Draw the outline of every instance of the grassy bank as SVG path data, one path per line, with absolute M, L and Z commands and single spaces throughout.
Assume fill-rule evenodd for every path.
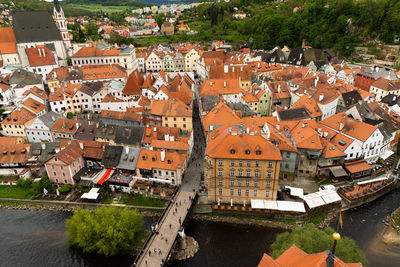
M 4 198 L 23 199 L 30 199 L 36 195 L 36 194 L 33 190 L 29 190 L 16 186 L 14 186 L 0 185 L 0 198 Z
M 121 198 L 120 203 L 128 205 L 138 206 L 155 207 L 162 207 L 166 204 L 166 200 L 162 199 L 147 197 L 143 197 L 142 195 L 138 194 L 131 193 Z

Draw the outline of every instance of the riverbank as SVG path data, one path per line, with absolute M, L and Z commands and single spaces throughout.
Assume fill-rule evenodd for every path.
M 20 210 L 43 211 L 54 211 L 71 212 L 71 213 L 75 210 L 83 208 L 93 210 L 101 206 L 108 206 L 127 207 L 133 209 L 138 209 L 142 215 L 147 216 L 159 216 L 162 212 L 164 208 L 153 207 L 149 207 L 135 206 L 119 204 L 109 204 L 87 203 L 80 203 L 64 201 L 48 201 L 38 200 L 16 199 L 6 199 L 0 198 L 0 208 L 12 210 Z
M 385 223 L 385 228 L 381 237 L 381 241 L 386 245 L 400 247 L 400 236 L 399 231 L 400 225 L 398 225 L 399 221 L 400 213 L 400 208 L 398 208 L 389 216 L 387 216 Z
M 263 217 L 252 217 L 237 215 L 206 214 L 195 214 L 190 217 L 190 219 L 201 222 L 212 222 L 228 224 L 232 225 L 249 226 L 254 226 L 263 227 L 274 228 L 278 229 L 291 230 L 306 223 L 313 223 L 319 228 L 324 228 L 330 225 L 334 221 L 338 214 L 332 212 L 327 214 L 319 214 L 305 220 L 283 219 L 271 219 Z

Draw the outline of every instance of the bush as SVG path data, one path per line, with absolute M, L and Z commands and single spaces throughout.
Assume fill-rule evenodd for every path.
M 323 230 L 319 230 L 312 224 L 307 224 L 294 230 L 290 233 L 286 232 L 278 235 L 275 242 L 271 246 L 271 257 L 276 258 L 294 244 L 307 253 L 312 254 L 332 249 L 333 241 L 332 235 L 334 231 L 332 228 L 328 227 Z M 345 262 L 350 263 L 361 262 L 363 266 L 367 266 L 367 261 L 363 253 L 352 239 L 343 236 L 337 243 L 335 255 Z
M 63 185 L 60 187 L 58 189 L 60 193 L 66 193 L 70 191 L 71 190 L 71 186 L 67 184 Z
M 84 252 L 95 253 L 106 255 L 114 255 L 124 253 L 131 253 L 134 247 L 139 244 L 141 238 L 143 221 L 143 216 L 139 214 L 138 210 L 131 210 L 127 208 L 109 207 L 102 206 L 93 213 L 87 210 L 77 210 L 71 218 L 66 220 L 67 234 L 69 238 L 68 242 L 73 246 L 83 249 Z
M 73 113 L 69 112 L 68 112 L 66 116 L 68 119 L 73 119 L 74 115 Z
M 31 187 L 32 183 L 32 180 L 31 182 L 30 178 L 25 179 L 21 178 L 17 181 L 17 186 L 18 186 L 25 189 L 29 189 Z

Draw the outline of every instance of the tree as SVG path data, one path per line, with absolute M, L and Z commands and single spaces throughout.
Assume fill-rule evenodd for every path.
M 158 13 L 155 17 L 155 21 L 156 21 L 160 29 L 161 29 L 161 25 L 163 24 L 164 20 L 164 18 L 159 14 Z
M 87 210 L 77 210 L 71 218 L 66 220 L 67 234 L 69 238 L 68 242 L 73 246 L 83 249 L 84 252 L 95 253 L 106 255 L 113 255 L 132 252 L 132 249 L 137 245 L 141 238 L 142 232 L 143 216 L 139 214 L 138 210 L 131 210 L 127 208 L 107 207 L 99 207 L 93 214 Z
M 333 242 L 332 234 L 335 232 L 332 228 L 328 227 L 323 230 L 319 230 L 312 224 L 307 224 L 293 230 L 290 234 L 288 231 L 278 235 L 275 242 L 271 246 L 271 257 L 276 258 L 294 244 L 304 251 L 310 254 L 318 253 L 332 248 Z M 337 243 L 335 254 L 338 257 L 343 261 L 348 263 L 361 262 L 363 266 L 367 266 L 367 261 L 363 252 L 359 249 L 354 240 L 343 236 Z

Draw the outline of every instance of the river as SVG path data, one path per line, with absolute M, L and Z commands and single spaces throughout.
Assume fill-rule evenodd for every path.
M 85 254 L 75 249 L 69 248 L 66 244 L 64 220 L 70 217 L 70 213 L 54 211 L 37 211 L 0 209 L 0 266 L 44 266 L 97 266 L 129 266 L 134 261 L 132 256 L 104 257 L 96 255 Z M 256 266 L 261 258 L 263 253 L 268 251 L 280 229 L 229 225 L 218 223 L 191 221 L 186 225 L 186 234 L 194 237 L 199 243 L 200 249 L 194 258 L 184 261 L 176 261 L 168 264 L 175 267 L 220 266 L 230 266 L 241 267 Z M 342 235 L 353 238 L 365 253 L 371 266 L 387 267 L 400 266 L 400 249 L 390 248 L 375 242 L 383 228 L 382 220 L 400 205 L 400 191 L 396 190 L 374 202 L 354 210 L 348 211 L 343 214 L 343 230 L 340 231 Z M 145 218 L 145 227 L 149 227 L 156 217 Z

